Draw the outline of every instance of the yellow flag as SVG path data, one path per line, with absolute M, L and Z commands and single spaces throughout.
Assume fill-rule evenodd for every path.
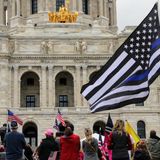
M 70 0 L 66 0 L 66 3 L 69 4 L 70 2 Z
M 131 138 L 132 137 L 134 141 L 134 148 L 135 148 L 137 143 L 140 141 L 140 137 L 137 135 L 135 131 L 127 120 L 126 121 L 125 128 L 127 133 L 130 134 Z

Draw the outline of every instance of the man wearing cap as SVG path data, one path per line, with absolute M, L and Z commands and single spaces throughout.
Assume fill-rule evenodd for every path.
M 13 130 L 5 135 L 4 143 L 5 141 L 6 153 L 6 160 L 22 160 L 23 152 L 24 147 L 25 149 L 26 144 L 25 139 L 23 134 L 18 132 L 17 129 L 18 129 L 18 125 L 16 121 L 12 121 L 11 124 L 11 130 Z

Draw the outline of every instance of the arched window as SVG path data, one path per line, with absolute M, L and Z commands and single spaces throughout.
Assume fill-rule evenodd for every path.
M 37 0 L 31 0 L 31 12 L 32 14 L 36 14 L 38 11 L 38 4 Z
M 86 14 L 88 14 L 88 0 L 82 0 L 83 12 Z
M 62 5 L 65 6 L 65 0 L 56 0 L 56 11 L 59 11 L 59 9 Z
M 56 77 L 56 84 L 55 91 L 56 107 L 73 107 L 74 105 L 74 82 L 73 77 L 70 73 L 66 71 L 61 71 L 63 72 L 58 73 Z
M 39 77 L 36 73 L 32 72 L 27 72 L 23 74 L 21 78 L 21 107 L 31 108 L 34 107 L 40 107 L 40 90 Z
M 145 122 L 143 121 L 138 121 L 137 124 L 137 132 L 140 138 L 146 138 L 145 124 Z

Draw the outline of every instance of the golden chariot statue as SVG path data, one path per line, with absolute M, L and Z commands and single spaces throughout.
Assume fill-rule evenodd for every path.
M 49 19 L 50 22 L 57 23 L 75 23 L 77 19 L 78 15 L 78 12 L 69 12 L 67 8 L 68 7 L 66 7 L 62 5 L 63 6 L 59 8 L 59 12 L 50 12 L 48 13 Z

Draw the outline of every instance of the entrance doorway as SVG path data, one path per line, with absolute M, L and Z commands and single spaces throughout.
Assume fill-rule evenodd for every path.
M 23 129 L 23 133 L 25 137 L 27 143 L 29 143 L 33 148 L 37 146 L 37 136 L 38 138 L 37 125 L 33 122 L 28 122 L 24 124 Z
M 97 133 L 103 135 L 104 135 L 105 129 L 105 123 L 102 121 L 98 121 L 94 123 L 93 128 L 93 133 Z

